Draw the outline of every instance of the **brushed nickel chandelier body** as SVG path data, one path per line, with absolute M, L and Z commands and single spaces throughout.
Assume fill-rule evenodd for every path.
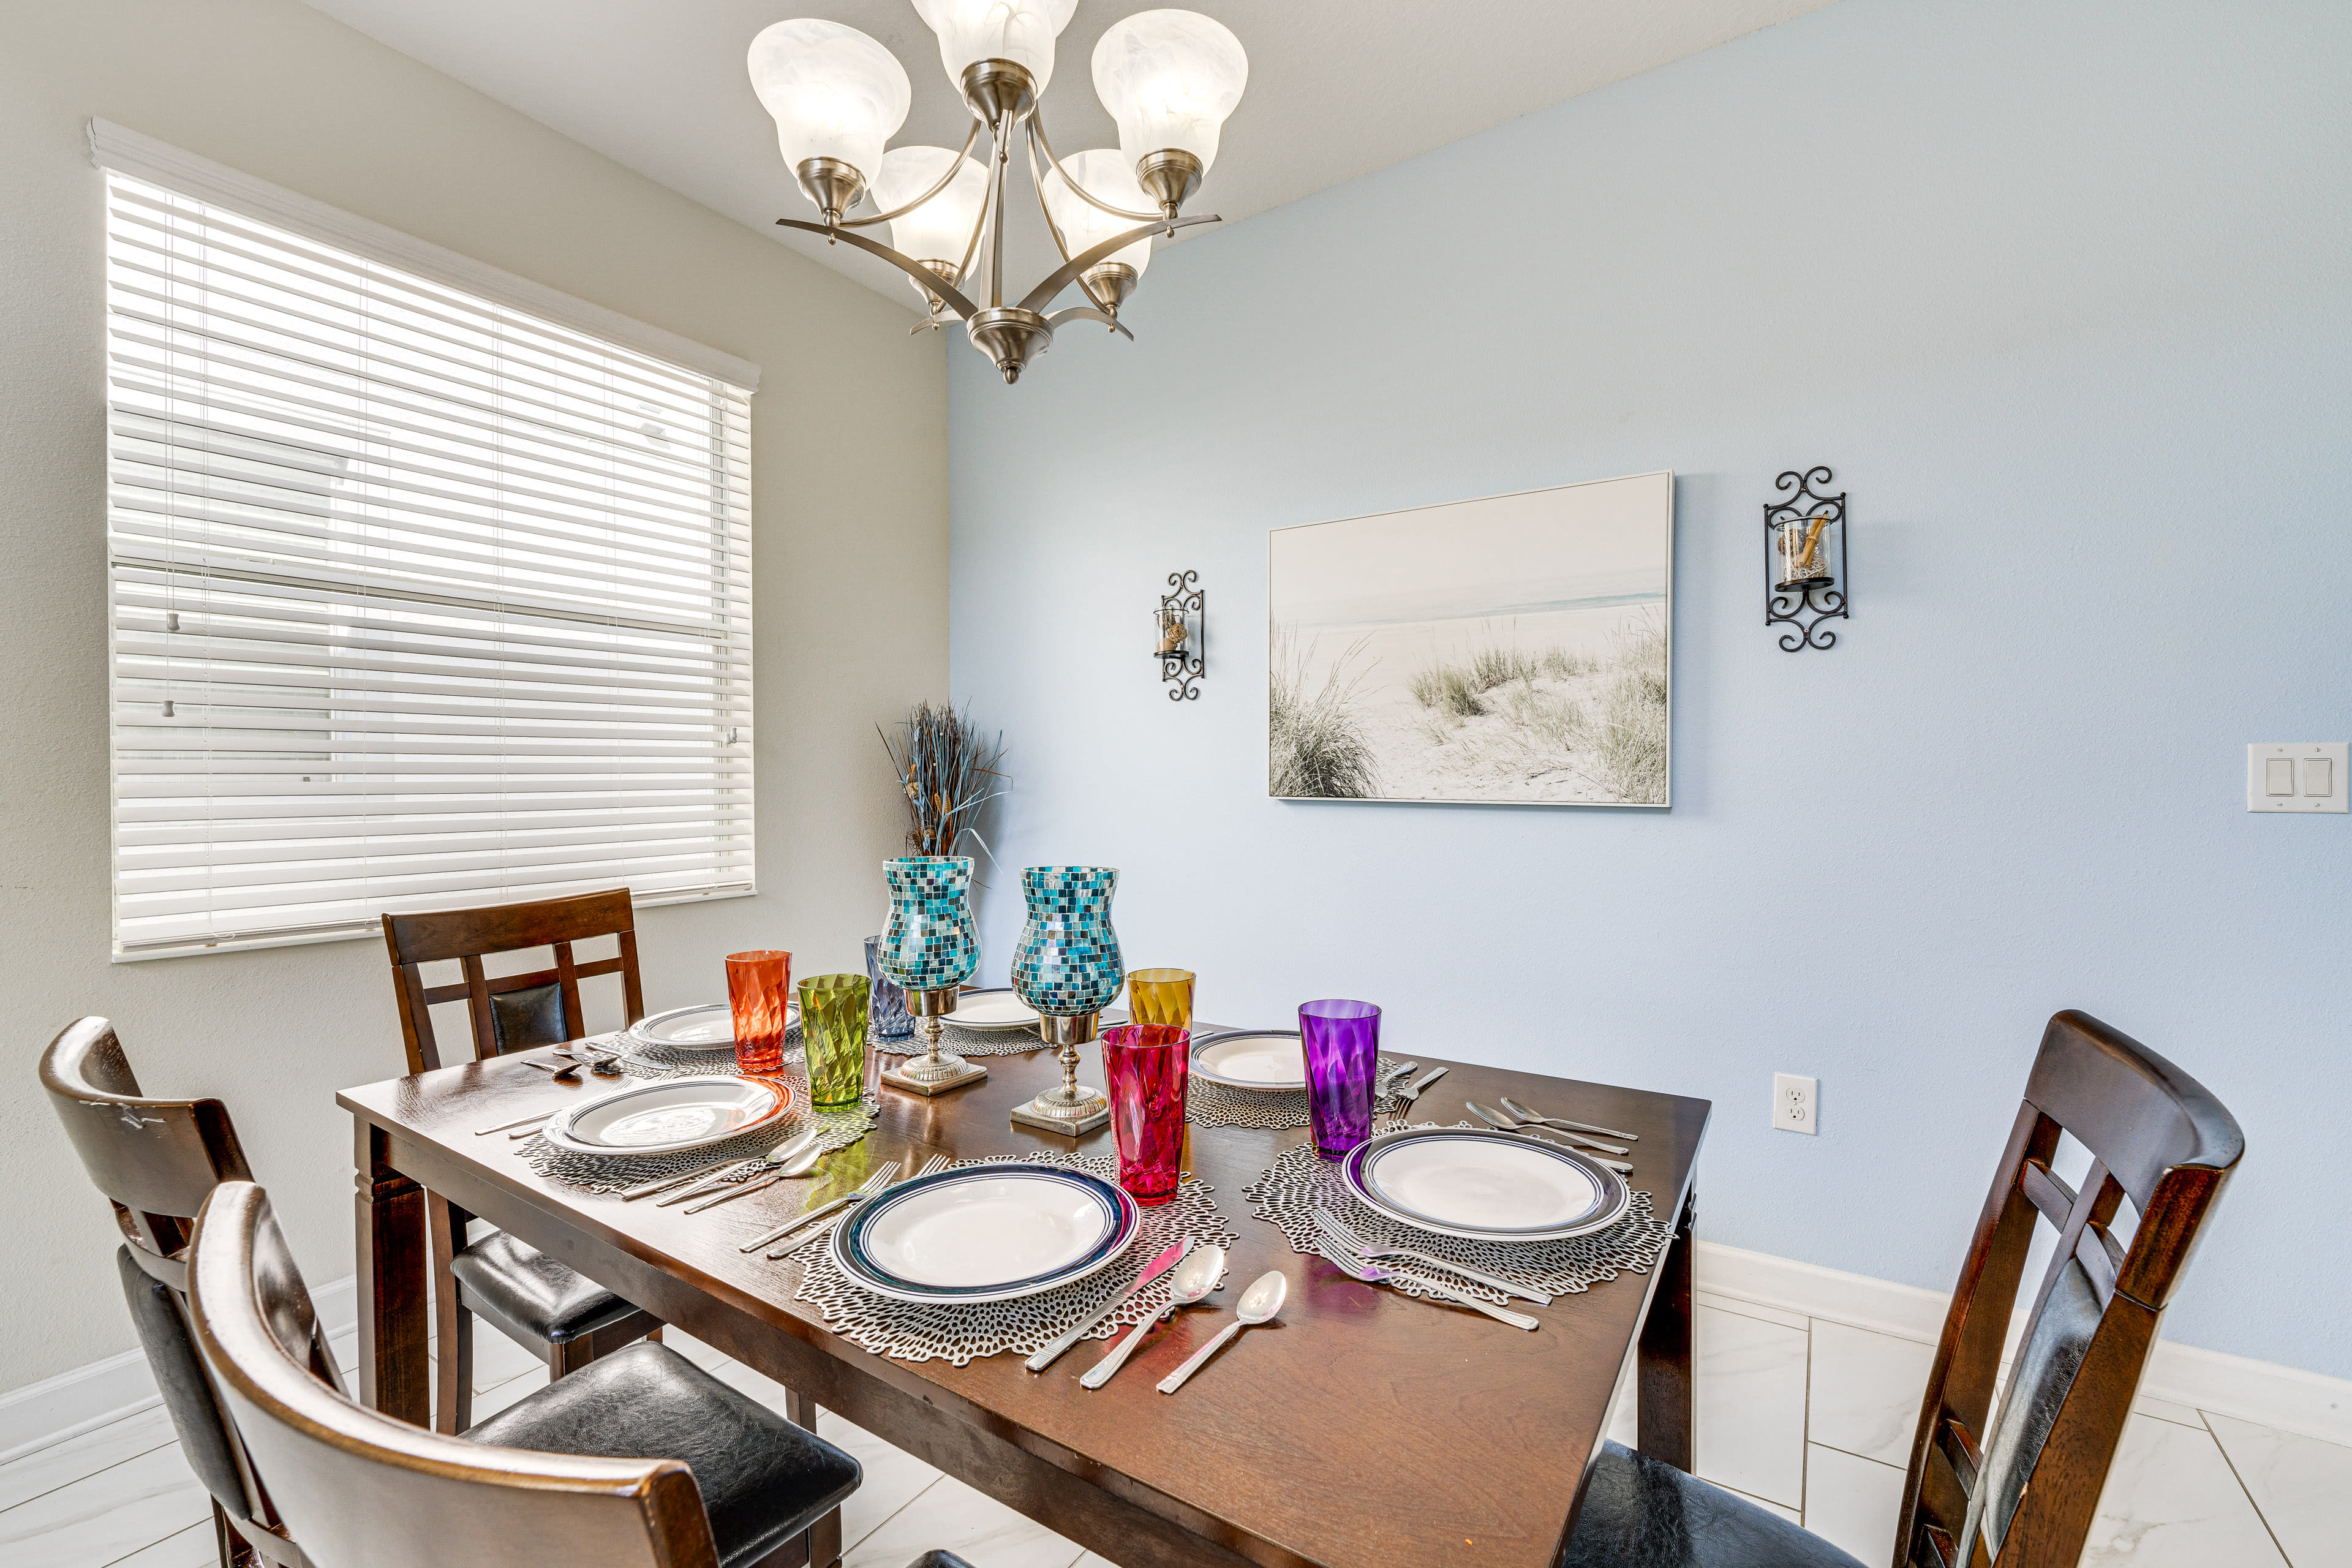
M 904 122 L 912 97 L 905 69 L 877 41 L 844 25 L 810 17 L 775 23 L 754 38 L 747 62 L 756 92 L 777 123 L 782 157 L 824 221 L 777 220 L 877 256 L 905 272 L 929 307 L 922 331 L 956 321 L 1011 384 L 1068 321 L 1089 321 L 1132 339 L 1118 314 L 1150 261 L 1152 237 L 1219 218 L 1180 215 L 1215 159 L 1221 126 L 1242 98 L 1247 58 L 1234 34 L 1211 18 L 1181 9 L 1139 12 L 1108 29 L 1091 57 L 1094 86 L 1118 127 L 1120 146 L 1055 157 L 1038 109 L 1053 71 L 1055 42 L 1077 0 L 912 0 L 940 40 L 942 65 L 974 119 L 961 149 L 884 146 Z M 1014 143 L 1024 138 L 1030 182 L 1063 265 L 1011 303 L 1003 275 L 1006 191 Z M 1087 301 L 1053 310 L 1053 302 L 1075 281 Z M 856 232 L 888 223 L 890 246 Z M 984 131 L 990 142 L 985 168 L 970 157 Z M 845 216 L 864 199 L 878 209 L 865 216 Z

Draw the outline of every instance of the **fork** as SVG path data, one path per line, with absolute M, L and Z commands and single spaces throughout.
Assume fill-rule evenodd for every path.
M 1404 1258 L 1444 1270 L 1499 1290 L 1509 1296 L 1520 1297 L 1539 1304 L 1549 1305 L 1553 1297 L 1459 1263 L 1405 1247 L 1376 1245 L 1364 1239 L 1329 1209 L 1318 1207 L 1313 1213 L 1314 1221 L 1324 1236 L 1350 1253 L 1369 1259 Z
M 818 1208 L 796 1216 L 768 1233 L 740 1247 L 739 1251 L 748 1253 L 771 1244 L 794 1230 L 835 1213 L 870 1195 L 895 1182 L 903 1168 L 899 1163 L 893 1162 L 877 1169 L 856 1189 Z M 771 1257 L 781 1257 L 785 1254 L 780 1252 Z
M 796 1237 L 781 1249 L 766 1255 L 772 1259 L 789 1257 L 804 1246 L 830 1235 L 849 1215 L 845 1210 L 806 1234 Z M 953 1163 L 952 1157 L 936 1154 L 906 1181 L 910 1181 L 939 1173 Z M 866 1198 L 877 1195 L 883 1191 L 905 1183 L 898 1180 L 887 1180 L 880 1187 L 864 1194 Z
M 1375 1089 L 1375 1099 L 1387 1098 L 1402 1086 L 1402 1080 L 1416 1070 L 1419 1065 L 1417 1061 L 1404 1060 L 1398 1063 L 1381 1077 Z
M 1525 1105 L 1508 1097 L 1504 1097 L 1500 1103 L 1507 1111 L 1527 1121 L 1544 1123 L 1559 1129 L 1622 1139 L 1629 1142 L 1639 1141 L 1640 1135 L 1577 1121 L 1542 1116 Z
M 1335 1242 L 1316 1247 L 1317 1252 L 1345 1273 L 1368 1283 L 1392 1283 L 1401 1279 L 1415 1284 L 1437 1298 L 1454 1304 L 1469 1307 L 1510 1326 L 1531 1331 L 1538 1328 L 1540 1321 L 1531 1316 L 1495 1306 L 1462 1293 L 1418 1273 L 1381 1268 L 1342 1248 Z
M 1474 1102 L 1465 1101 L 1466 1108 L 1496 1131 L 1527 1136 L 1539 1142 L 1550 1143 L 1552 1139 L 1575 1139 L 1577 1135 L 1558 1131 L 1538 1124 L 1522 1124 Z M 1573 1143 L 1555 1143 L 1551 1146 L 1577 1152 L 1596 1163 L 1606 1166 L 1627 1177 L 1633 1174 L 1633 1168 L 1629 1163 L 1591 1153 Z M 1587 1144 L 1593 1141 L 1582 1140 Z

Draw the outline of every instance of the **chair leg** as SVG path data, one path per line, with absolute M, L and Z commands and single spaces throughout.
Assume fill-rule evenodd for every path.
M 437 1345 L 434 1430 L 453 1436 L 471 1426 L 470 1402 L 474 1379 L 473 1316 L 459 1300 L 459 1285 L 450 1267 L 462 1245 L 469 1215 L 436 1194 L 427 1194 L 427 1226 L 432 1255 L 432 1282 Z
M 221 1568 L 245 1568 L 251 1557 L 251 1550 L 233 1528 L 216 1499 L 212 1507 L 216 1543 Z
M 843 1556 L 843 1530 L 841 1510 L 836 1507 L 813 1524 L 807 1533 L 809 1568 L 834 1568 Z
M 548 1346 L 548 1362 L 551 1378 L 560 1378 L 596 1359 L 597 1352 L 593 1336 L 584 1336 L 560 1343 L 551 1342 Z

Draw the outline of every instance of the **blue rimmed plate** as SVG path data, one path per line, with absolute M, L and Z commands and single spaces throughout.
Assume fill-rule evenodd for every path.
M 949 1171 L 903 1183 L 859 1206 L 831 1233 L 833 1261 L 852 1282 L 884 1298 L 919 1303 L 989 1302 L 1030 1296 L 1081 1279 L 1108 1266 L 1132 1245 L 1140 1226 L 1140 1207 L 1124 1190 L 1088 1173 L 1049 1165 L 1006 1163 Z
M 1535 1139 L 1470 1129 L 1417 1129 L 1374 1136 L 1341 1161 L 1340 1178 L 1353 1194 L 1373 1210 L 1409 1226 L 1455 1237 L 1498 1242 L 1565 1239 L 1606 1228 L 1622 1215 L 1632 1202 L 1632 1190 L 1620 1174 L 1580 1153 Z

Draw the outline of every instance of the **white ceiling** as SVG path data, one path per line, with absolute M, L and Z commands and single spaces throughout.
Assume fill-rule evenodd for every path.
M 1248 92 L 1224 130 L 1218 162 L 1187 211 L 1237 220 L 1828 4 L 1831 0 L 1189 0 L 1234 30 L 1250 56 Z M 769 23 L 816 14 L 866 30 L 898 56 L 914 84 L 914 106 L 895 144 L 961 145 L 970 120 L 940 68 L 936 42 L 908 0 L 306 0 L 316 8 L 646 176 L 913 306 L 912 289 L 883 262 L 772 225 L 777 216 L 815 217 L 782 163 L 771 121 L 751 92 L 743 61 L 751 38 Z M 1058 154 L 1116 142 L 1116 131 L 1093 93 L 1087 61 L 1101 32 L 1152 0 L 1079 0 L 1045 100 L 1045 125 Z M 1011 195 L 1024 204 L 1008 226 L 1007 283 L 1024 288 L 1054 262 L 1023 173 Z

